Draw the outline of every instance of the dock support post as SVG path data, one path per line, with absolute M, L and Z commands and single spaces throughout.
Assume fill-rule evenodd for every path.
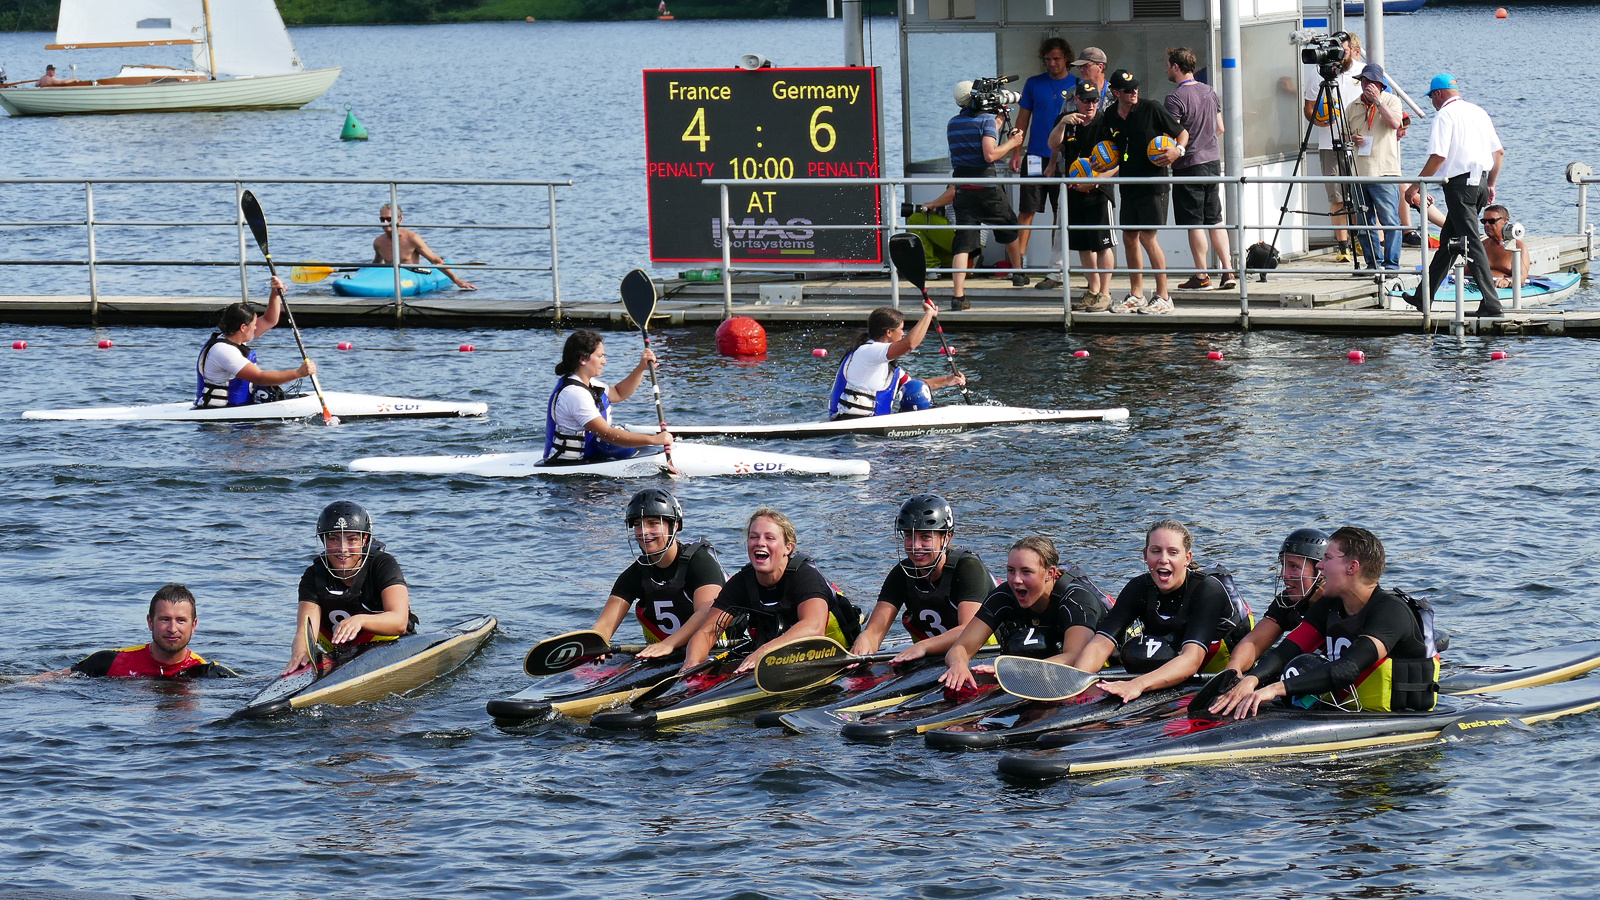
M 897 197 L 894 184 L 883 184 L 880 189 L 884 192 L 882 202 L 889 215 L 888 226 L 884 232 L 879 235 L 881 255 L 887 260 L 890 280 L 892 307 L 897 310 L 901 309 L 900 292 L 900 277 L 891 255 L 887 253 L 888 242 L 900 224 Z
M 1430 185 L 1422 184 L 1418 187 L 1421 191 L 1419 198 L 1419 212 L 1422 222 L 1419 231 L 1422 237 L 1420 248 L 1420 266 L 1421 276 L 1416 295 L 1421 300 L 1422 330 L 1425 335 L 1431 333 L 1431 311 L 1433 298 L 1436 287 L 1430 283 L 1431 248 L 1429 241 L 1429 226 L 1427 215 Z
M 556 199 L 555 185 L 550 183 L 547 187 L 548 195 L 551 269 L 553 286 L 554 318 L 556 326 L 559 327 L 562 321 L 562 302 L 558 258 L 558 245 Z
M 98 310 L 97 255 L 95 232 L 95 220 L 93 190 L 93 182 L 85 182 L 86 217 L 91 321 L 97 320 Z
M 1057 234 L 1062 256 L 1062 263 L 1060 271 L 1060 279 L 1062 283 L 1062 295 L 1064 322 L 1064 330 L 1071 332 L 1073 325 L 1071 302 L 1070 263 L 1071 251 L 1068 241 L 1070 223 L 1067 208 L 1067 193 L 1070 189 L 1065 183 L 1065 173 L 1060 173 L 1057 177 L 1063 180 L 1057 185 L 1058 199 L 1056 210 L 1058 225 Z
M 249 291 L 247 265 L 246 225 L 242 205 L 243 191 L 242 182 L 235 182 L 236 192 L 236 199 L 235 203 L 237 236 L 239 255 L 239 267 L 241 298 L 241 302 L 249 303 Z
M 1513 240 L 1511 249 L 1512 257 L 1512 309 L 1517 310 L 1522 310 L 1522 289 L 1524 262 L 1521 247 Z M 1502 228 L 1507 227 L 1503 222 Z
M 391 182 L 389 207 L 391 220 L 391 250 L 394 288 L 395 316 L 397 323 L 403 319 L 403 307 L 400 240 L 398 236 L 401 217 L 396 183 Z
M 733 297 L 732 288 L 730 209 L 728 185 L 721 185 L 719 189 L 720 193 L 720 228 L 723 260 L 722 277 L 724 292 L 724 319 L 733 318 Z
M 1244 175 L 1244 119 L 1241 60 L 1242 56 L 1242 42 L 1238 0 L 1219 0 L 1222 99 L 1225 130 L 1223 136 L 1224 165 L 1223 173 L 1229 180 L 1224 184 L 1225 200 L 1225 215 L 1234 216 L 1236 240 L 1233 248 L 1235 272 L 1239 284 L 1241 328 L 1248 331 L 1249 321 L 1247 274 L 1244 266 L 1247 247 L 1245 240 L 1243 205 Z
M 1465 331 L 1465 315 L 1464 311 L 1465 295 L 1464 291 L 1465 269 L 1465 253 L 1456 257 L 1453 267 L 1453 274 L 1455 286 L 1455 309 L 1451 327 L 1452 333 L 1457 336 L 1463 335 Z

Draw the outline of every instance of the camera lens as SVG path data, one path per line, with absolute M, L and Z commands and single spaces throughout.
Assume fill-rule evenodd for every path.
M 909 202 L 902 202 L 900 206 L 900 216 L 903 218 L 907 218 L 916 213 L 917 209 L 915 205 Z

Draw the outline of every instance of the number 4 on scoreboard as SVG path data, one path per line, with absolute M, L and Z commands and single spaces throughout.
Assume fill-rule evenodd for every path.
M 700 152 L 705 153 L 710 139 L 709 135 L 706 131 L 705 108 L 700 106 L 696 111 L 682 135 L 682 141 L 698 143 Z

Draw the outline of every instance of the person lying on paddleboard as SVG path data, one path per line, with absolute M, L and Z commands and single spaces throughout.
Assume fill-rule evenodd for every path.
M 93 677 L 147 677 L 168 679 L 189 678 L 236 678 L 238 674 L 224 665 L 206 660 L 188 649 L 198 621 L 195 597 L 184 585 L 172 583 L 162 586 L 150 600 L 146 620 L 151 638 L 148 644 L 93 653 L 67 669 L 49 675 L 80 674 Z
M 708 617 L 726 579 L 711 544 L 706 539 L 684 544 L 679 538 L 683 525 L 683 512 L 676 498 L 663 488 L 649 488 L 636 493 L 626 507 L 625 518 L 630 542 L 637 550 L 637 558 L 616 580 L 604 608 L 591 629 L 610 640 L 633 607 L 649 645 L 637 655 L 644 658 L 667 656 L 687 643 L 693 632 L 691 625 Z
M 424 259 L 438 267 L 460 289 L 466 291 L 476 291 L 475 285 L 465 281 L 443 265 L 444 259 L 433 252 L 419 235 L 412 230 L 399 227 L 403 217 L 401 210 L 395 206 L 391 217 L 391 206 L 385 203 L 380 209 L 379 220 L 383 227 L 383 233 L 374 239 L 374 264 L 392 265 L 394 240 L 391 229 L 398 229 L 398 235 L 401 265 L 420 265 Z
M 290 674 L 308 663 L 306 624 L 309 618 L 316 630 L 312 636 L 327 649 L 334 651 L 392 639 L 414 632 L 417 619 L 410 612 L 408 587 L 398 563 L 373 536 L 372 519 L 365 509 L 352 501 L 335 501 L 324 509 L 317 520 L 317 537 L 324 550 L 303 573 L 298 590 L 297 627 L 289 661 L 282 674 Z
M 274 275 L 266 313 L 259 316 L 248 302 L 238 302 L 224 308 L 220 314 L 217 329 L 202 347 L 197 362 L 196 409 L 244 405 L 254 402 L 268 402 L 284 399 L 284 393 L 279 386 L 314 374 L 317 370 L 316 363 L 307 358 L 298 369 L 269 371 L 261 369 L 249 342 L 269 332 L 279 323 L 285 284 Z
M 977 554 L 950 546 L 955 528 L 953 511 L 943 497 L 929 494 L 912 497 L 902 505 L 894 523 L 906 553 L 885 579 L 872 613 L 850 652 L 857 655 L 877 653 L 897 614 L 915 642 L 894 658 L 894 664 L 943 654 L 949 650 L 996 584 L 992 576 Z
M 1136 678 L 1099 683 L 1106 692 L 1128 702 L 1148 691 L 1178 685 L 1200 671 L 1220 669 L 1228 661 L 1229 649 L 1250 631 L 1248 607 L 1232 595 L 1220 577 L 1193 568 L 1192 536 L 1188 528 L 1176 520 L 1163 519 L 1146 531 L 1143 558 L 1148 571 L 1129 581 L 1088 645 L 1075 657 L 1065 653 L 1055 659 L 1086 672 L 1099 672 L 1118 647 L 1124 667 Z M 1142 623 L 1142 636 L 1125 640 L 1128 630 L 1137 621 Z
M 606 363 L 605 347 L 600 334 L 590 330 L 579 330 L 570 335 L 564 345 L 562 360 L 554 367 L 559 380 L 547 404 L 545 464 L 572 464 L 633 457 L 642 447 L 659 446 L 670 449 L 673 435 L 666 431 L 651 435 L 638 434 L 613 426 L 610 420 L 610 404 L 626 400 L 636 391 L 655 356 L 647 347 L 632 372 L 618 384 L 610 386 L 598 379 Z
M 848 647 L 860 636 L 861 620 L 859 610 L 835 589 L 806 553 L 796 550 L 798 538 L 793 523 L 784 514 L 762 506 L 747 521 L 746 535 L 749 563 L 728 579 L 704 624 L 690 637 L 684 667 L 686 671 L 707 658 L 719 635 L 730 627 L 739 615 L 747 615 L 752 636 L 758 645 L 735 671 L 741 673 L 752 669 L 759 658 L 782 640 L 825 635 Z
M 846 353 L 840 364 L 829 400 L 829 419 L 864 417 L 932 407 L 931 391 L 945 386 L 966 384 L 966 377 L 962 373 L 917 380 L 892 363 L 919 347 L 938 313 L 937 305 L 924 303 L 923 315 L 908 333 L 905 328 L 905 316 L 891 307 L 879 307 L 870 313 L 866 332 L 862 333 L 858 345 Z
M 1284 698 L 1307 709 L 1322 701 L 1347 709 L 1377 711 L 1433 709 L 1437 697 L 1440 660 L 1435 646 L 1432 609 L 1424 602 L 1378 586 L 1387 562 L 1383 545 L 1373 533 L 1363 528 L 1343 527 L 1331 534 L 1318 570 L 1323 579 L 1322 595 L 1305 613 L 1303 621 L 1275 648 L 1265 654 L 1238 686 L 1211 705 L 1212 713 L 1243 718 L 1256 714 L 1263 703 Z M 1257 689 L 1255 683 L 1272 682 Z
M 1328 534 L 1316 528 L 1306 527 L 1293 530 L 1282 542 L 1278 556 L 1278 576 L 1282 587 L 1261 619 L 1244 638 L 1232 647 L 1227 665 L 1217 676 L 1226 678 L 1229 671 L 1250 683 L 1239 691 L 1241 695 L 1255 689 L 1257 681 L 1244 674 L 1285 635 L 1293 631 L 1303 620 L 1304 613 L 1322 596 L 1323 580 L 1317 570 L 1328 544 Z
M 949 670 L 939 680 L 948 689 L 960 691 L 978 686 L 969 661 L 993 634 L 1005 654 L 1040 658 L 1057 654 L 1075 658 L 1093 638 L 1094 630 L 1107 614 L 1106 596 L 1078 569 L 1071 568 L 1064 579 L 1054 542 L 1043 536 L 1028 536 L 1013 544 L 1007 557 L 1006 582 L 992 590 L 944 657 Z M 980 666 L 975 671 L 992 671 L 992 667 Z

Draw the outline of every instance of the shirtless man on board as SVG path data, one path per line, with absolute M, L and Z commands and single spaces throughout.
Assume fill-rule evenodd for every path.
M 392 251 L 394 241 L 390 228 L 398 228 L 400 259 L 401 265 L 421 265 L 424 260 L 438 266 L 460 290 L 476 291 L 475 285 L 465 281 L 443 265 L 444 260 L 434 252 L 416 232 L 399 226 L 404 213 L 397 207 L 391 212 L 390 204 L 384 204 L 380 209 L 380 221 L 384 232 L 373 240 L 374 264 L 393 265 Z

